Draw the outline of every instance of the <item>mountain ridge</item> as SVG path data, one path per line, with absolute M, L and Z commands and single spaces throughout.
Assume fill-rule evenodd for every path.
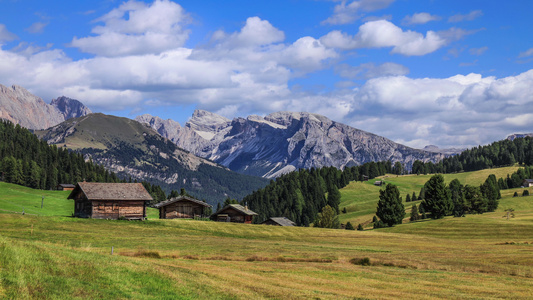
M 181 147 L 197 155 L 219 163 L 235 171 L 246 174 L 271 178 L 302 168 L 316 168 L 326 166 L 333 166 L 341 169 L 347 166 L 359 165 L 371 161 L 391 160 L 392 162 L 401 161 L 409 170 L 415 160 L 435 162 L 445 157 L 444 154 L 415 149 L 399 144 L 385 138 L 332 120 L 322 115 L 304 112 L 275 112 L 264 117 L 253 115 L 244 118 L 240 117 L 230 120 L 206 111 L 196 110 L 190 120 L 183 126 L 172 120 L 156 123 L 157 117 L 144 115 L 135 119 L 150 126 Z M 165 127 L 167 123 L 175 124 L 172 129 Z M 207 116 L 209 120 L 202 123 L 202 116 Z

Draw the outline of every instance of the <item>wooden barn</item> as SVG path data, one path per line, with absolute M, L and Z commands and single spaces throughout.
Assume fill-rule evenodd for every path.
M 245 207 L 238 204 L 229 204 L 218 211 L 211 216 L 212 220 L 223 222 L 231 222 L 251 224 L 254 216 L 258 214 Z
M 141 183 L 103 183 L 79 182 L 69 196 L 68 199 L 73 199 L 75 203 L 74 216 L 82 218 L 111 219 L 118 219 L 120 218 L 142 220 L 146 219 L 146 206 L 153 199 Z
M 296 226 L 296 223 L 285 217 L 272 217 L 262 222 L 261 224 L 267 225 L 282 226 Z
M 72 184 L 59 184 L 58 186 L 57 184 L 56 190 L 65 191 L 70 191 L 74 190 L 74 189 L 76 186 Z
M 187 218 L 203 217 L 207 217 L 206 208 L 210 208 L 211 205 L 199 200 L 185 196 L 179 196 L 159 203 L 153 206 L 159 209 L 159 218 L 162 219 Z

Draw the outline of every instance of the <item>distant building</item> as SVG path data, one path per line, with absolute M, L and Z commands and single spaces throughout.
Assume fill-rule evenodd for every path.
M 67 198 L 74 199 L 75 204 L 73 216 L 83 218 L 110 219 L 120 219 L 118 218 L 145 220 L 146 216 L 146 205 L 153 199 L 141 183 L 99 183 L 79 182 Z
M 229 204 L 218 211 L 212 215 L 211 214 L 211 219 L 222 222 L 231 222 L 251 224 L 254 216 L 258 214 L 245 207 L 238 204 Z
M 522 185 L 524 187 L 529 187 L 533 186 L 533 179 L 524 179 Z
M 187 218 L 206 217 L 205 209 L 211 207 L 211 205 L 199 200 L 185 196 L 179 196 L 159 203 L 153 206 L 159 209 L 159 218 L 162 219 Z
M 376 186 L 382 186 L 384 183 L 384 181 L 375 181 L 374 184 Z
M 66 191 L 70 191 L 74 190 L 75 186 L 76 185 L 70 184 L 59 184 L 58 186 L 57 184 L 56 190 Z
M 261 224 L 267 225 L 282 226 L 296 226 L 296 223 L 285 217 L 272 217 L 262 222 Z

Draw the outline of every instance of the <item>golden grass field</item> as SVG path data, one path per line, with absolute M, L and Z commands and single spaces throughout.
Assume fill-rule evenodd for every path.
M 297 228 L 221 223 L 190 220 L 150 220 L 143 222 L 79 219 L 64 216 L 40 216 L 0 213 L 0 298 L 15 299 L 322 299 L 533 299 L 533 196 L 512 198 L 514 190 L 505 190 L 497 212 L 458 218 L 448 217 L 438 220 L 427 220 L 376 230 L 355 231 L 311 228 Z M 372 219 L 379 193 L 371 183 L 353 183 L 342 191 L 344 205 L 350 208 L 345 220 Z M 403 195 L 409 191 L 418 191 L 425 181 L 421 176 L 389 177 L 386 181 L 399 183 Z M 460 173 L 462 183 L 481 184 L 489 173 Z M 509 220 L 502 218 L 504 208 L 514 207 L 516 217 Z M 370 265 L 363 266 L 351 262 L 368 257 Z M 9 186 L 0 184 L 0 199 Z M 69 201 L 58 196 L 58 207 Z M 504 172 L 498 168 L 492 172 Z

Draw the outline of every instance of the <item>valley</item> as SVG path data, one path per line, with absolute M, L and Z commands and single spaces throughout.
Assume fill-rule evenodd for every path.
M 389 228 L 361 231 L 237 224 L 189 220 L 157 220 L 150 211 L 148 220 L 143 222 L 79 219 L 70 217 L 65 192 L 47 191 L 45 212 L 40 214 L 41 191 L 3 183 L 0 189 L 1 206 L 17 212 L 20 208 L 14 203 L 26 201 L 27 211 L 40 216 L 15 214 L 1 211 L 0 261 L 2 261 L 0 295 L 9 299 L 15 295 L 25 298 L 143 298 L 147 299 L 206 298 L 236 299 L 253 298 L 308 298 L 337 299 L 360 298 L 371 299 L 416 297 L 423 299 L 450 298 L 502 298 L 527 299 L 533 296 L 530 287 L 533 280 L 533 197 L 511 197 L 517 189 L 503 190 L 499 208 L 494 212 L 460 218 L 446 217 L 442 219 L 409 222 Z M 340 216 L 346 220 L 370 220 L 374 214 L 378 188 L 367 182 L 352 182 L 342 191 L 341 207 L 348 206 L 348 214 Z M 489 173 L 503 175 L 517 168 L 503 168 L 446 175 L 446 182 L 456 177 L 464 183 L 481 184 Z M 425 182 L 424 175 L 398 176 L 387 174 L 386 181 L 397 183 L 405 193 L 414 191 Z M 502 218 L 507 207 L 514 207 L 516 217 L 509 220 Z M 367 257 L 371 265 L 359 265 L 357 261 Z

